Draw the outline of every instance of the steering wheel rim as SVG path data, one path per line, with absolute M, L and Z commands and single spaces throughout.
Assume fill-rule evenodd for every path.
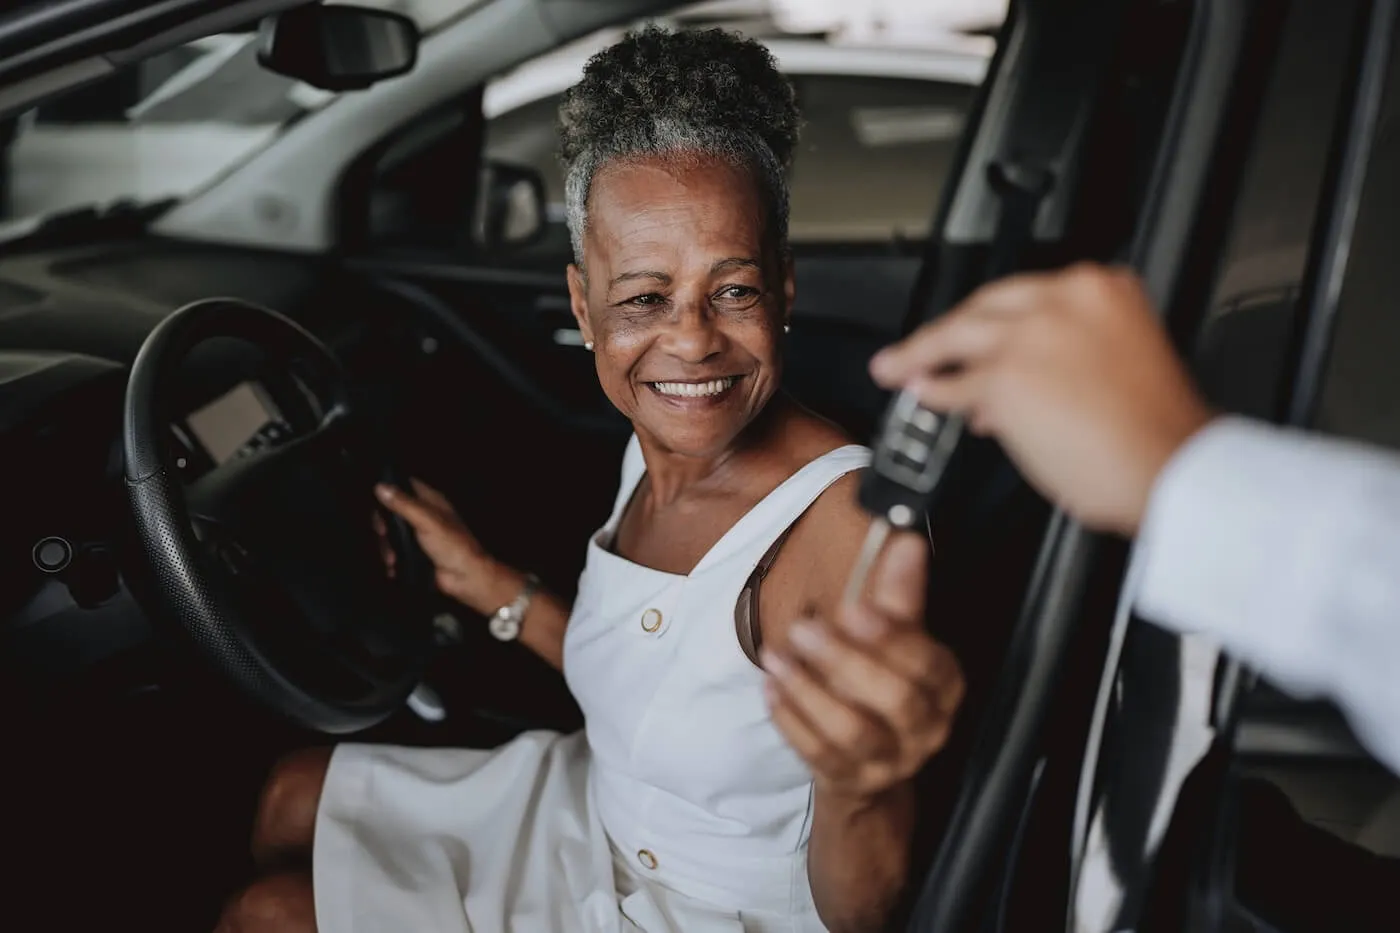
M 429 614 L 406 598 L 422 581 L 390 581 L 381 569 L 370 523 L 370 483 L 379 476 L 360 456 L 371 435 L 351 405 L 348 378 L 329 349 L 301 326 L 272 310 L 238 299 L 212 297 L 182 306 L 151 331 L 133 363 L 124 403 L 123 444 L 125 484 L 137 534 L 151 570 L 157 607 L 175 618 L 203 655 L 245 694 L 308 727 L 334 735 L 358 731 L 381 722 L 399 708 L 421 680 L 433 643 Z M 320 427 L 303 438 L 216 467 L 205 480 L 185 487 L 166 439 L 173 419 L 165 402 L 178 368 L 197 345 L 214 338 L 231 338 L 252 344 L 274 361 L 313 376 L 324 416 Z M 251 519 L 250 497 L 267 497 L 279 482 L 289 485 L 279 502 L 304 520 L 281 531 L 281 537 L 308 535 L 328 551 L 306 548 L 301 566 L 295 558 L 258 564 L 243 539 L 267 538 L 250 527 L 269 518 Z M 312 500 L 319 511 L 296 512 L 301 502 Z M 398 528 L 392 543 L 401 548 L 407 539 Z M 320 489 L 304 485 L 308 474 Z M 335 564 L 345 557 L 343 574 Z

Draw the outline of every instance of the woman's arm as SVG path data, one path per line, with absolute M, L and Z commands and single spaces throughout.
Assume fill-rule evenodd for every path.
M 532 597 L 521 625 L 519 641 L 555 668 L 562 671 L 563 663 L 563 640 L 571 608 L 557 597 L 541 588 Z M 493 581 L 476 600 L 481 605 L 471 607 L 488 616 L 514 600 L 524 588 L 527 575 L 501 564 L 496 564 L 489 578 Z
M 808 874 L 822 922 L 834 933 L 883 929 L 906 887 L 917 811 L 912 778 L 946 740 L 964 689 L 961 672 L 951 653 L 927 634 L 923 622 L 928 542 L 915 535 L 896 535 L 876 568 L 864 601 L 854 606 L 842 605 L 844 585 L 868 520 L 840 488 L 856 483 L 855 477 L 830 489 L 793 533 L 789 567 L 810 569 L 810 575 L 787 576 L 788 593 L 801 592 L 801 600 L 765 617 L 763 663 L 771 675 L 768 694 L 775 723 L 813 770 L 815 785 L 813 825 L 808 847 Z
M 814 817 L 808 855 L 808 872 L 819 914 L 831 933 L 883 930 L 899 900 L 908 879 L 911 841 L 916 815 L 916 805 L 912 782 L 905 780 L 873 798 L 852 798 L 818 787 L 814 803 Z

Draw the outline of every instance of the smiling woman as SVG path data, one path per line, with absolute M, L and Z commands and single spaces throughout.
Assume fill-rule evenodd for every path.
M 777 225 L 756 208 L 765 202 L 751 172 L 723 161 L 665 156 L 652 161 L 608 165 L 593 181 L 591 223 L 584 228 L 586 264 L 570 269 L 571 303 L 587 345 L 593 345 L 601 384 L 612 403 L 630 419 L 643 443 L 693 457 L 714 457 L 730 447 L 767 406 L 781 382 L 780 337 L 793 293 L 791 269 L 772 231 Z
M 611 516 L 592 540 L 573 607 L 540 590 L 537 578 L 496 562 L 437 491 L 381 489 L 382 502 L 414 527 L 444 592 L 490 617 L 496 637 L 517 639 L 562 670 L 588 724 L 578 735 L 531 732 L 494 751 L 391 748 L 354 744 L 295 756 L 278 768 L 267 785 L 255 834 L 255 853 L 269 866 L 309 851 L 312 871 L 271 874 L 233 902 L 224 920 L 228 930 L 644 930 L 813 931 L 881 928 L 905 882 L 913 817 L 910 779 L 944 741 L 962 690 L 957 664 L 922 629 L 925 545 L 913 538 L 891 548 L 879 605 L 842 606 L 842 588 L 866 522 L 851 493 L 870 453 L 781 392 L 782 336 L 796 288 L 787 243 L 787 168 L 799 124 L 792 92 L 763 46 L 720 31 L 673 33 L 650 27 L 597 54 L 561 108 L 562 144 L 575 263 L 568 268 L 571 305 L 607 396 L 634 426 Z
M 777 72 L 770 53 L 757 43 L 737 43 L 722 31 L 687 33 L 683 41 L 653 28 L 635 36 L 625 54 L 596 58 L 583 82 L 566 98 L 560 114 L 567 209 L 576 262 L 569 274 L 571 304 L 586 342 L 597 350 L 599 378 L 610 400 L 631 420 L 644 444 L 695 457 L 712 458 L 734 445 L 741 431 L 756 419 L 776 392 L 782 374 L 779 338 L 792 306 L 794 284 L 787 246 L 788 198 L 785 176 L 798 135 L 798 115 L 791 84 Z

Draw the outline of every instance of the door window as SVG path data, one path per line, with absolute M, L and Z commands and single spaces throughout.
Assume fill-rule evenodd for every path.
M 810 74 L 792 76 L 803 118 L 802 137 L 791 172 L 790 236 L 795 248 L 866 245 L 898 250 L 904 244 L 924 240 L 967 115 L 974 87 L 897 77 Z M 532 251 L 531 259 L 545 258 L 556 263 L 569 261 L 569 241 L 564 226 L 564 184 L 556 156 L 555 120 L 562 95 L 551 95 L 500 115 L 487 124 L 486 159 L 530 166 L 544 178 L 552 222 L 560 228 L 547 244 Z

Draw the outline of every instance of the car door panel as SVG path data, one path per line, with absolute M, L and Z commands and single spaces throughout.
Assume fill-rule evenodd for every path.
M 502 386 L 549 421 L 553 429 L 562 432 L 628 433 L 628 426 L 603 395 L 594 370 L 593 359 L 576 336 L 579 330 L 571 313 L 563 275 L 524 273 L 496 276 L 486 269 L 479 278 L 472 269 L 457 267 L 437 269 L 399 267 L 389 263 L 367 263 L 359 266 L 377 287 L 411 304 L 434 338 L 452 342 L 497 379 Z

